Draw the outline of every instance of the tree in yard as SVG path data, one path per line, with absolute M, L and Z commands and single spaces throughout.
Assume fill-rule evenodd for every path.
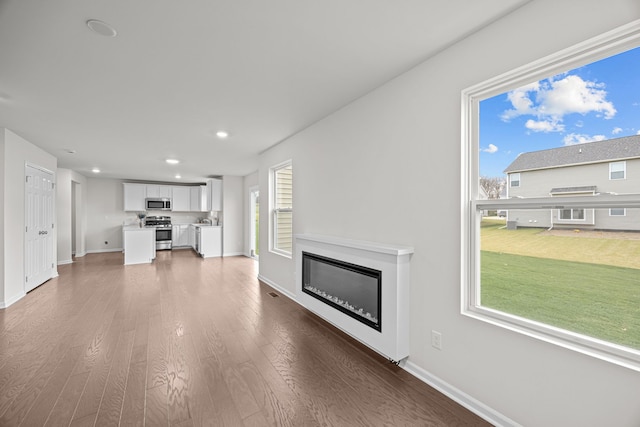
M 502 192 L 506 184 L 506 180 L 502 177 L 480 177 L 480 185 L 487 195 L 488 199 L 499 199 Z

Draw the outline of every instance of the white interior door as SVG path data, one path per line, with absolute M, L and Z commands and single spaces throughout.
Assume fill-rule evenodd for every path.
M 53 232 L 54 222 L 54 185 L 53 174 L 28 165 L 25 171 L 25 222 L 26 226 L 25 249 L 25 292 L 28 292 L 54 276 L 53 246 L 54 242 Z

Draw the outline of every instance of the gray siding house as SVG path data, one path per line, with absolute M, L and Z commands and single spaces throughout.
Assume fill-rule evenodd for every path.
M 605 194 L 640 194 L 640 135 L 575 145 L 520 154 L 504 171 L 507 175 L 508 198 L 529 198 L 563 196 L 579 196 Z M 519 227 L 567 228 L 609 230 L 640 230 L 640 209 L 599 209 L 509 210 L 506 219 Z

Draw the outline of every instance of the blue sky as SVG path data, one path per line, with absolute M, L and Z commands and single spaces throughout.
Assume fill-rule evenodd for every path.
M 640 134 L 640 47 L 593 63 L 482 101 L 480 105 L 480 172 L 483 177 L 504 176 L 503 170 L 521 153 Z

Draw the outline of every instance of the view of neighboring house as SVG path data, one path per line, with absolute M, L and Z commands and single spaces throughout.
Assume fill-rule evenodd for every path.
M 566 196 L 578 196 L 606 194 L 627 194 L 640 193 L 640 135 L 625 137 L 520 154 L 505 170 L 507 176 L 508 198 L 520 197 L 524 198 Z M 615 208 L 605 209 L 509 210 L 507 217 L 507 221 L 514 221 L 517 227 L 545 227 L 611 230 L 640 230 L 640 209 Z

